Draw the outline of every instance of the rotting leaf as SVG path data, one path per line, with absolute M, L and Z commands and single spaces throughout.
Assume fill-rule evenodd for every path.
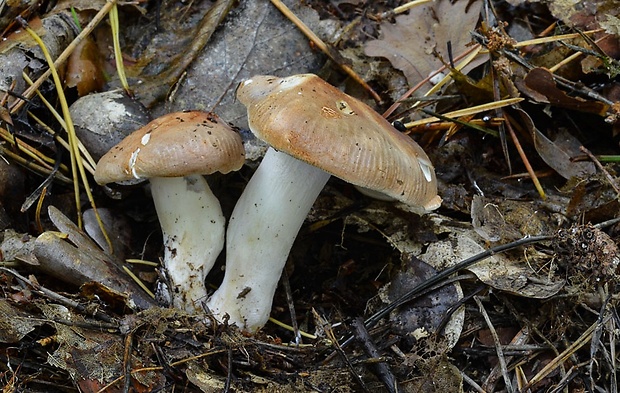
M 496 254 L 469 267 L 468 270 L 475 274 L 484 283 L 494 288 L 510 293 L 530 298 L 545 299 L 557 293 L 564 285 L 564 280 L 553 280 L 553 277 L 545 274 L 538 274 L 533 268 L 537 261 L 537 256 L 529 256 L 527 264 L 522 258 L 515 258 L 505 254 Z M 449 234 L 447 239 L 430 244 L 426 252 L 419 257 L 425 260 L 441 260 L 450 265 L 461 261 L 487 250 L 482 245 L 485 241 L 472 229 L 455 228 L 448 228 Z
M 520 115 L 527 128 L 532 136 L 536 150 L 545 163 L 555 170 L 559 174 L 566 179 L 573 177 L 579 177 L 590 176 L 595 173 L 595 167 L 593 163 L 582 161 L 580 162 L 572 161 L 571 158 L 580 155 L 579 147 L 581 143 L 564 129 L 558 129 L 554 140 L 548 138 L 535 126 L 533 121 L 527 113 L 520 109 L 516 109 Z
M 474 29 L 479 17 L 482 1 L 457 1 L 439 0 L 434 2 L 418 6 L 411 9 L 409 14 L 397 16 L 395 25 L 387 21 L 381 24 L 381 39 L 370 41 L 365 45 L 365 53 L 370 56 L 379 56 L 387 58 L 394 67 L 402 71 L 407 78 L 409 85 L 413 86 L 427 77 L 433 71 L 441 67 L 442 63 L 433 53 L 437 52 L 448 62 L 447 42 L 451 42 L 453 55 L 458 55 L 466 50 L 466 46 L 471 40 L 469 32 Z M 472 62 L 462 70 L 466 72 L 485 60 L 481 56 L 478 61 Z
M 549 225 L 550 217 L 533 203 L 524 201 L 518 201 L 502 198 L 498 200 L 494 200 L 483 196 L 475 195 L 472 200 L 471 209 L 472 223 L 475 231 L 487 241 L 494 242 L 508 243 L 519 239 L 525 236 L 537 236 L 547 234 Z
M 48 355 L 48 364 L 68 371 L 75 383 L 81 387 L 81 391 L 88 392 L 94 392 L 98 391 L 115 379 L 124 374 L 123 363 L 118 356 L 124 352 L 124 345 L 122 336 L 112 333 L 83 328 L 78 325 L 88 324 L 87 320 L 63 306 L 52 304 L 40 304 L 39 307 L 48 319 L 65 321 L 65 323 L 53 323 L 57 331 L 55 339 L 58 344 L 57 349 Z M 132 374 L 131 386 L 136 391 L 153 391 L 161 388 L 164 382 L 162 374 L 151 370 Z M 130 363 L 132 368 L 139 368 L 152 365 L 143 363 L 143 358 L 137 353 L 132 352 Z M 118 387 L 122 384 L 106 390 L 112 392 L 121 391 Z M 72 321 L 75 326 L 68 326 Z
M 437 330 L 441 325 L 447 313 L 463 296 L 459 283 L 444 286 L 398 308 L 390 314 L 392 330 L 403 337 L 411 346 L 423 336 L 439 334 Z M 382 297 L 386 303 L 391 303 L 437 273 L 435 269 L 425 262 L 412 256 L 408 257 L 404 256 L 404 266 L 382 290 L 386 295 Z M 443 338 L 446 350 L 455 346 L 462 332 L 464 321 L 464 310 L 460 309 L 453 313 L 448 323 L 440 334 Z
M 15 306 L 5 299 L 0 299 L 0 342 L 12 344 L 17 343 L 25 336 L 32 331 L 38 326 L 42 325 L 43 321 L 39 319 L 34 319 L 18 310 Z
M 550 104 L 558 107 L 590 113 L 594 113 L 599 115 L 604 116 L 610 106 L 601 102 L 592 101 L 588 101 L 581 98 L 568 96 L 565 92 L 558 88 L 550 71 L 543 68 L 533 68 L 526 76 L 524 80 L 526 87 L 538 94 L 531 94 L 526 90 L 522 91 L 536 101 Z M 546 101 L 541 101 L 542 97 L 546 97 Z

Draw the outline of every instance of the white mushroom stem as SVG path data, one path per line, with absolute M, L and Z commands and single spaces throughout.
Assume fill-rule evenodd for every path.
M 173 306 L 191 313 L 196 313 L 203 310 L 202 303 L 206 301 L 207 295 L 205 279 L 215 262 L 224 245 L 225 222 L 218 199 L 214 196 L 203 176 L 199 175 L 167 178 L 157 177 L 150 179 L 153 198 L 163 233 L 164 247 L 164 259 L 163 263 L 169 283 Z
M 269 148 L 263 160 L 249 182 L 237 203 L 230 219 L 227 234 L 226 265 L 225 277 L 220 287 L 207 302 L 208 307 L 218 319 L 222 320 L 225 314 L 229 314 L 229 321 L 246 330 L 253 332 L 264 326 L 269 317 L 273 298 L 279 279 L 294 241 L 310 209 L 329 178 L 330 174 L 285 154 Z

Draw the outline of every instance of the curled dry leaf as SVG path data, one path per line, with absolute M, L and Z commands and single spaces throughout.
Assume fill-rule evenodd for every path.
M 601 102 L 592 101 L 588 101 L 581 98 L 568 96 L 565 92 L 557 87 L 552 74 L 550 71 L 542 68 L 533 68 L 526 76 L 524 80 L 525 86 L 521 85 L 523 93 L 528 95 L 537 102 L 548 103 L 554 106 L 578 111 L 598 114 L 602 116 L 606 114 L 610 106 Z
M 379 56 L 387 58 L 393 66 L 403 72 L 411 87 L 429 76 L 431 72 L 441 67 L 443 62 L 433 54 L 436 50 L 447 63 L 449 57 L 446 43 L 451 42 L 452 54 L 456 56 L 466 50 L 466 46 L 471 40 L 469 32 L 474 30 L 479 17 L 482 1 L 458 1 L 438 0 L 433 2 L 412 8 L 408 15 L 397 16 L 395 25 L 386 20 L 381 26 L 381 39 L 370 41 L 365 45 L 365 53 L 370 56 Z M 481 57 L 478 61 L 471 63 L 462 71 L 466 72 L 483 61 Z
M 66 237 L 60 236 L 55 232 L 48 231 L 41 234 L 34 243 L 34 253 L 40 264 L 39 269 L 57 278 L 75 285 L 82 285 L 91 281 L 96 281 L 127 297 L 127 306 L 133 309 L 144 309 L 152 307 L 155 303 L 121 268 L 118 260 L 102 251 L 72 222 L 55 207 L 50 206 L 48 212 L 51 220 Z
M 67 61 L 67 67 L 65 80 L 68 87 L 76 87 L 80 97 L 84 96 L 92 92 L 101 90 L 104 86 L 105 80 L 102 61 L 97 45 L 89 36 L 79 43 Z
M 531 134 L 533 139 L 536 150 L 545 163 L 555 170 L 559 174 L 566 179 L 573 177 L 586 177 L 595 174 L 595 165 L 591 162 L 577 162 L 570 159 L 581 154 L 578 147 L 582 144 L 564 129 L 560 129 L 556 131 L 555 139 L 550 139 L 546 136 L 535 126 L 533 121 L 529 115 L 524 111 L 520 109 L 515 109 L 520 114 L 524 124 Z

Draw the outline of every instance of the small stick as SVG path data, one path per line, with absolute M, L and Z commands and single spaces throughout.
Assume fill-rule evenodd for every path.
M 131 357 L 133 350 L 133 332 L 129 331 L 124 340 L 123 363 L 123 371 L 124 377 L 123 392 L 130 392 L 132 379 L 131 372 Z
M 355 336 L 362 345 L 367 355 L 373 358 L 379 359 L 381 356 L 364 324 L 363 318 L 357 317 L 352 321 L 352 325 L 355 331 Z M 397 393 L 399 390 L 397 381 L 386 362 L 384 361 L 380 361 L 374 365 L 376 373 L 382 381 L 389 393 Z
M 585 147 L 584 146 L 580 146 L 580 151 L 587 155 L 602 173 L 603 173 L 618 196 L 619 198 L 620 196 L 620 190 L 615 183 L 614 179 L 612 177 L 609 173 L 602 165 L 598 159 Z
M 54 67 L 60 67 L 69 57 L 81 41 L 85 39 L 105 17 L 113 6 L 116 4 L 116 0 L 107 0 L 101 9 L 87 25 L 59 56 L 54 63 Z M 31 98 L 39 87 L 48 79 L 52 72 L 52 68 L 50 68 L 45 72 L 27 89 L 23 92 L 23 96 L 27 98 Z M 16 113 L 25 103 L 24 99 L 17 101 L 11 106 L 10 111 L 12 113 Z
M 500 109 L 499 115 L 509 120 L 505 122 L 506 129 L 508 130 L 512 140 L 521 158 L 523 163 L 533 182 L 540 196 L 543 200 L 546 199 L 546 195 L 540 183 L 538 178 L 527 157 L 527 156 L 522 147 L 511 124 L 510 118 L 507 113 L 505 113 Z
M 339 344 L 329 322 L 324 318 L 313 308 L 312 312 L 316 321 L 316 322 L 325 333 L 326 337 L 332 342 L 336 352 L 339 354 L 347 366 L 353 378 L 358 384 L 364 392 L 370 392 L 361 377 L 356 371 L 351 362 L 342 348 Z
M 434 0 L 414 0 L 400 6 L 396 7 L 393 9 L 373 16 L 378 20 L 393 17 L 391 16 L 397 15 L 406 11 L 416 6 L 429 2 Z
M 279 0 L 270 0 L 272 4 L 297 26 L 300 31 L 309 39 L 324 53 L 342 69 L 346 73 L 369 92 L 377 103 L 382 101 L 379 95 L 351 68 L 342 61 L 339 53 L 329 46 L 323 41 L 302 21 L 284 4 Z
M 482 315 L 488 327 L 494 342 L 496 349 L 497 355 L 507 391 L 510 393 L 514 393 L 515 391 L 514 387 L 511 382 L 509 376 L 505 357 L 504 356 L 501 342 L 497 333 L 483 304 L 478 296 L 474 296 L 474 300 L 477 304 Z
M 296 313 L 288 274 L 285 268 L 280 280 L 285 290 L 288 305 L 291 319 L 291 325 L 293 329 L 294 337 L 294 341 L 296 345 L 302 344 L 302 336 L 300 331 L 298 325 L 296 318 Z
M 0 267 L 0 271 L 8 273 L 29 286 L 49 299 L 56 301 L 65 306 L 76 310 L 82 314 L 94 316 L 99 319 L 112 324 L 117 327 L 114 320 L 108 315 L 97 309 L 94 312 L 89 310 L 80 303 L 65 297 L 44 287 L 39 284 L 32 281 L 13 270 L 4 267 Z

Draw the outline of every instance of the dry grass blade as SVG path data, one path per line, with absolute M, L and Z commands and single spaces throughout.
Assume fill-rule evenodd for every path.
M 573 343 L 559 355 L 551 361 L 533 377 L 531 378 L 529 382 L 524 388 L 525 389 L 529 388 L 539 382 L 570 358 L 575 352 L 588 343 L 591 339 L 594 331 L 599 323 L 600 322 L 595 322 Z M 607 316 L 602 323 L 606 323 L 612 316 Z
M 510 98 L 490 103 L 484 104 L 442 114 L 445 118 L 454 118 L 471 115 L 516 104 L 524 100 L 523 98 Z M 410 122 L 405 124 L 405 127 L 411 128 L 441 120 L 435 117 L 430 117 L 428 118 Z
M 120 45 L 120 31 L 119 24 L 118 9 L 115 2 L 110 10 L 109 15 L 111 28 L 112 32 L 114 52 L 117 73 L 122 86 L 126 93 L 131 96 L 132 95 L 129 86 L 126 76 L 124 68 L 122 52 Z
M 57 111 L 51 103 L 37 90 L 36 92 L 39 98 L 65 131 L 65 132 L 69 133 L 65 120 Z M 34 120 L 43 128 L 52 135 L 53 135 L 58 142 L 69 151 L 71 150 L 70 144 L 63 139 L 50 127 L 32 113 L 28 111 L 28 115 Z M 78 147 L 84 159 L 86 160 L 85 167 L 91 174 L 94 174 L 96 164 L 93 158 L 79 139 L 77 139 Z M 32 82 L 26 74 L 22 74 L 27 83 L 32 84 Z
M 79 194 L 80 192 L 78 180 L 76 176 L 78 170 L 87 195 L 103 234 L 110 250 L 113 250 L 113 245 L 104 227 L 95 204 L 78 147 L 79 143 L 77 138 L 60 78 L 53 61 L 42 40 L 33 30 L 29 28 L 27 23 L 23 18 L 20 22 L 26 30 L 38 44 L 52 72 L 52 75 L 63 113 L 63 117 L 66 124 L 69 140 L 72 172 L 74 175 L 74 189 L 76 201 L 76 207 L 78 214 L 78 227 L 82 228 L 82 222 L 80 200 Z
M 15 138 L 9 131 L 3 128 L 0 128 L 0 138 L 4 139 L 8 143 L 14 147 L 17 150 L 23 153 L 38 163 L 41 167 L 47 169 L 43 172 L 39 172 L 42 173 L 49 174 L 49 171 L 51 171 L 54 164 L 54 159 L 46 156 L 39 151 L 35 148 L 31 146 L 27 143 L 20 139 Z M 64 166 L 61 168 L 66 171 L 68 169 Z
M 400 98 L 387 109 L 383 114 L 384 119 L 388 117 L 401 105 L 402 101 L 409 97 L 423 85 L 442 72 L 447 69 L 447 65 L 444 65 L 432 73 L 426 78 L 410 89 Z M 480 53 L 482 46 L 478 44 L 456 57 L 456 60 L 465 59 L 455 66 L 455 70 L 460 70 L 468 64 Z M 445 77 L 425 93 L 422 97 L 427 97 L 439 91 L 441 87 L 450 81 L 452 76 L 446 75 Z M 421 100 L 413 104 L 410 108 L 414 108 L 421 104 Z
M 81 41 L 85 39 L 104 18 L 109 12 L 112 7 L 116 4 L 116 0 L 108 0 L 101 9 L 63 52 L 59 56 L 54 63 L 55 67 L 58 67 L 65 63 L 65 62 L 73 52 Z M 50 76 L 53 70 L 50 68 L 39 77 L 23 94 L 24 98 L 28 99 L 34 96 L 35 92 Z M 10 113 L 17 113 L 27 101 L 20 99 L 13 104 L 10 109 Z

